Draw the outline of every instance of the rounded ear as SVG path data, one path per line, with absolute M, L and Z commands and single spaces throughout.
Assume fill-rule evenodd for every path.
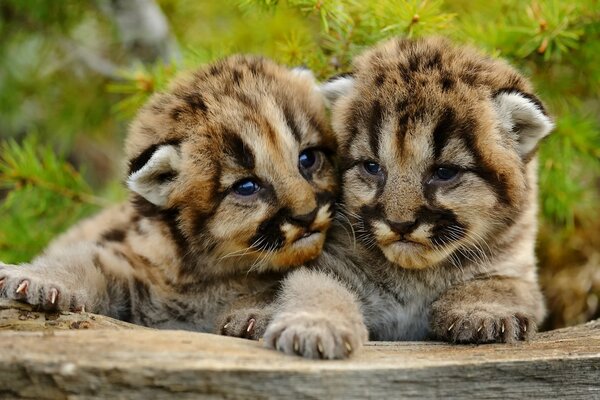
M 291 69 L 292 74 L 296 75 L 297 76 L 302 77 L 311 81 L 315 83 L 316 85 L 316 80 L 312 71 L 309 69 L 305 67 L 299 66 L 300 67 L 295 67 Z
M 165 144 L 161 145 L 154 145 L 147 149 L 139 156 L 130 162 L 130 172 L 127 181 L 128 188 L 155 205 L 163 207 L 167 204 L 168 198 L 174 187 L 174 181 L 180 171 L 181 157 L 178 145 L 170 144 Z
M 355 82 L 354 77 L 350 74 L 343 74 L 331 78 L 327 81 L 320 85 L 320 90 L 322 94 L 328 103 L 330 107 L 338 100 L 338 98 L 347 94 L 353 89 Z
M 554 123 L 546 113 L 542 103 L 534 96 L 514 90 L 505 90 L 497 93 L 494 97 L 494 103 L 499 116 L 502 127 L 509 132 L 513 132 L 518 136 L 519 150 L 521 156 L 525 158 L 535 151 L 540 140 L 549 135 L 554 127 Z

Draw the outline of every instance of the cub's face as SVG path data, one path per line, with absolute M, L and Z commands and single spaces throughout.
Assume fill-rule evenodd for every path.
M 217 264 L 258 268 L 278 268 L 301 264 L 319 256 L 332 217 L 336 188 L 336 175 L 331 161 L 337 146 L 326 122 L 323 102 L 312 77 L 305 71 L 291 71 L 262 58 L 234 56 L 194 73 L 191 77 L 174 85 L 169 92 L 155 96 L 140 113 L 132 127 L 128 142 L 130 161 L 129 187 L 137 194 L 136 201 L 141 211 L 151 208 L 155 214 L 164 217 L 171 225 L 171 230 L 186 255 L 212 255 Z
M 532 96 L 527 82 L 505 63 L 485 58 L 470 50 L 453 47 L 444 40 L 431 39 L 418 41 L 393 40 L 371 50 L 358 59 L 353 76 L 335 79 L 324 85 L 323 91 L 333 103 L 334 129 L 339 137 L 343 176 L 343 206 L 355 225 L 358 237 L 371 247 L 378 247 L 388 260 L 405 268 L 426 268 L 447 261 L 459 264 L 462 260 L 483 261 L 493 235 L 508 227 L 517 218 L 525 201 L 536 201 L 529 195 L 535 186 L 534 174 L 528 166 L 540 138 L 548 134 L 552 125 L 539 101 Z

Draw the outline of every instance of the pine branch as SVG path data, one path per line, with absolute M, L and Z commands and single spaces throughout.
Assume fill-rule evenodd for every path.
M 0 259 L 9 262 L 26 261 L 35 255 L 53 238 L 82 217 L 101 207 L 106 207 L 110 203 L 95 196 L 78 172 L 63 159 L 59 157 L 47 146 L 40 146 L 32 135 L 21 144 L 8 140 L 0 146 L 0 187 L 8 192 L 0 204 Z

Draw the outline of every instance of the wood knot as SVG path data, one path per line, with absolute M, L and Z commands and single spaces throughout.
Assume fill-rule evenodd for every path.
M 87 321 L 74 321 L 69 325 L 70 329 L 89 329 L 91 326 L 91 324 Z

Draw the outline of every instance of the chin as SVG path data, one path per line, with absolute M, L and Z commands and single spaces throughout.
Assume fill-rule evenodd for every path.
M 380 248 L 387 259 L 391 262 L 405 269 L 425 269 L 434 266 L 444 260 L 444 256 L 438 252 L 432 252 L 425 246 L 421 244 L 412 242 L 396 242 L 384 245 L 380 245 Z
M 273 266 L 280 269 L 294 267 L 313 260 L 319 257 L 323 249 L 325 238 L 325 234 L 321 232 L 316 232 L 308 237 L 302 238 L 295 241 L 288 245 L 272 257 L 271 262 Z

